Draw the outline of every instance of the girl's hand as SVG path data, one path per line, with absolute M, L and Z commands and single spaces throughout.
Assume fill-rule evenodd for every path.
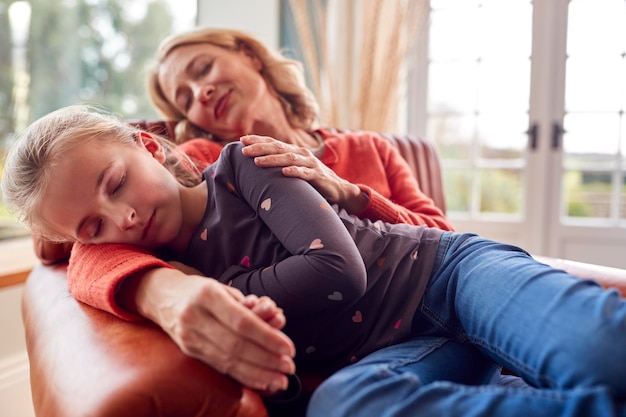
M 260 318 L 273 327 L 279 330 L 283 328 L 286 323 L 286 319 L 284 315 L 284 311 L 276 305 L 276 303 L 270 298 L 266 296 L 259 297 L 251 294 L 246 296 L 242 301 L 242 304 L 250 309 Z
M 284 390 L 288 384 L 287 375 L 295 373 L 295 365 L 292 358 L 296 354 L 293 342 L 276 327 L 280 326 L 280 313 L 271 306 L 266 311 L 265 302 L 261 302 L 252 310 L 246 307 L 243 294 L 238 290 L 208 278 L 196 275 L 187 275 L 175 269 L 157 268 L 129 277 L 119 291 L 118 300 L 124 305 L 158 324 L 175 342 L 185 354 L 200 360 L 249 387 L 257 390 L 273 392 Z M 272 324 L 265 323 L 267 318 Z
M 362 193 L 359 187 L 341 178 L 319 160 L 309 149 L 285 143 L 267 136 L 247 135 L 240 139 L 245 146 L 243 150 L 244 155 L 254 158 L 255 165 L 262 167 L 282 167 L 282 171 L 285 176 L 300 178 L 309 182 L 331 203 L 335 203 L 353 215 L 359 214 L 367 205 L 368 197 Z
M 276 303 L 270 298 L 266 296 L 259 297 L 253 294 L 251 294 L 246 296 L 241 300 L 242 304 L 254 312 L 257 316 L 276 329 L 281 330 L 287 322 L 282 309 L 277 307 Z M 203 276 L 202 272 L 194 268 L 180 262 L 175 261 L 171 261 L 170 264 L 180 271 L 188 275 L 198 275 Z

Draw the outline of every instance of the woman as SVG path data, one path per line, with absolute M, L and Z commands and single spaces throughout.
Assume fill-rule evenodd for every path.
M 285 175 L 306 179 L 330 201 L 361 217 L 395 223 L 423 224 L 447 230 L 453 229 L 441 211 L 420 190 L 406 163 L 385 139 L 372 132 L 337 133 L 327 129 L 313 130 L 318 108 L 306 85 L 299 63 L 286 59 L 243 32 L 219 29 L 199 29 L 164 40 L 158 54 L 158 61 L 150 77 L 151 97 L 166 119 L 178 120 L 183 130 L 179 140 L 184 141 L 199 134 L 198 129 L 210 132 L 214 141 L 226 143 L 249 133 L 271 135 L 279 140 L 259 137 L 246 146 L 246 152 L 261 167 L 281 166 Z M 137 313 L 158 323 L 186 353 L 200 359 L 249 387 L 285 388 L 287 382 L 284 371 L 293 369 L 293 346 L 283 334 L 265 324 L 233 298 L 241 295 L 234 290 L 206 279 L 198 286 L 178 271 L 161 268 L 162 261 L 133 247 L 96 247 L 76 245 L 68 274 L 71 291 L 75 297 L 90 304 L 128 318 Z M 93 268 L 104 257 L 112 265 L 104 276 L 96 276 Z M 84 285 L 83 276 L 95 276 L 92 285 Z M 130 269 L 129 259 L 135 260 Z M 165 312 L 165 306 L 174 306 Z

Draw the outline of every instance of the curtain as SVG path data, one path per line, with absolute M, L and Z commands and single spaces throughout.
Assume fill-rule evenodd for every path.
M 421 34 L 426 33 L 427 0 L 289 0 L 309 83 L 320 104 L 320 125 L 342 128 L 370 130 L 383 132 L 398 131 L 405 100 L 407 58 L 412 46 Z

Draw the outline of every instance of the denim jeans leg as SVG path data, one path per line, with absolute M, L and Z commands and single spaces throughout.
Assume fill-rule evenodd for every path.
M 594 282 L 576 278 L 535 261 L 522 249 L 473 236 L 462 235 L 450 238 L 442 247 L 441 262 L 434 272 L 419 311 L 442 328 L 457 335 L 458 340 L 472 343 L 500 364 L 514 371 L 535 386 L 548 388 L 565 389 L 605 386 L 619 399 L 626 397 L 626 303 L 616 291 L 606 291 Z
M 478 417 L 513 416 L 536 417 L 616 417 L 625 415 L 623 407 L 619 410 L 606 386 L 576 390 L 560 390 L 538 389 L 507 378 L 503 379 L 498 366 L 469 344 L 463 344 L 441 338 L 419 338 L 374 352 L 360 361 L 337 372 L 328 379 L 314 392 L 307 410 L 307 417 L 421 417 L 425 416 L 458 417 Z
M 380 417 L 412 415 L 407 413 L 413 409 L 419 410 L 420 405 L 413 402 L 420 400 L 420 389 L 435 381 L 443 380 L 468 385 L 478 385 L 498 382 L 500 378 L 500 367 L 469 344 L 461 344 L 442 338 L 425 337 L 384 348 L 337 372 L 324 382 L 313 394 L 307 413 L 307 417 L 350 416 Z

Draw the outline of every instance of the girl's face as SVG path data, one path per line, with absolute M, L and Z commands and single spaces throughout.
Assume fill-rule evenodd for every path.
M 233 141 L 246 134 L 252 133 L 254 123 L 263 117 L 262 108 L 266 99 L 272 97 L 261 74 L 262 64 L 251 52 L 244 48 L 238 51 L 232 51 L 207 43 L 200 43 L 180 46 L 171 51 L 159 66 L 158 79 L 167 100 L 171 103 L 195 125 L 225 141 Z
M 52 168 L 49 183 L 43 197 L 43 211 L 45 218 L 57 232 L 83 243 L 126 243 L 154 249 L 159 247 L 176 245 L 183 227 L 183 210 L 180 194 L 181 187 L 174 177 L 162 164 L 164 157 L 163 150 L 155 139 L 142 133 L 137 146 L 112 142 L 100 147 L 92 141 L 80 143 L 64 156 L 64 162 Z

